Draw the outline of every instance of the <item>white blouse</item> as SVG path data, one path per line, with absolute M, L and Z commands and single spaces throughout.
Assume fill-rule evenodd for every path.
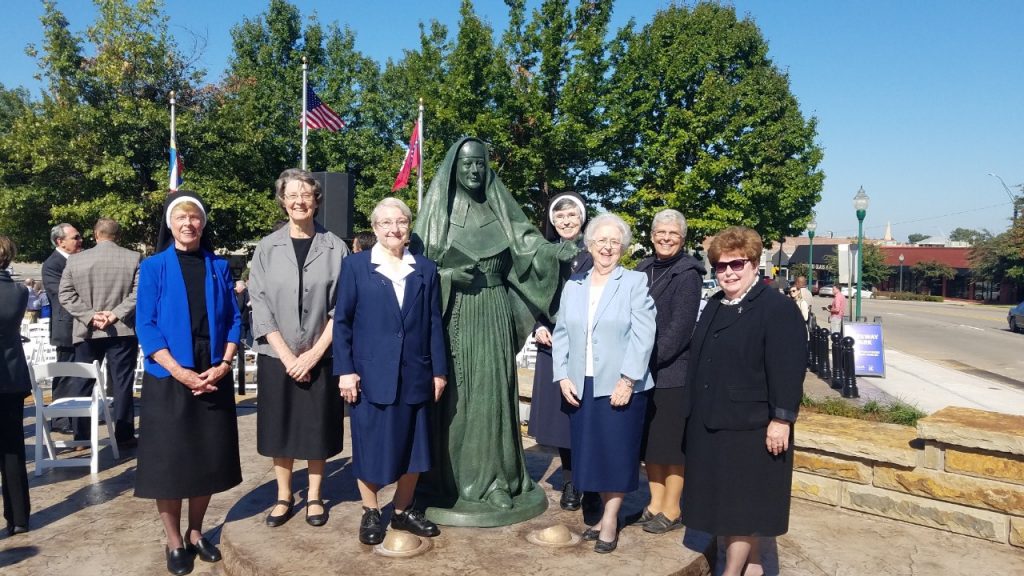
M 377 265 L 377 271 L 391 281 L 400 309 L 403 305 L 407 275 L 413 274 L 415 259 L 406 247 L 401 259 L 397 259 L 380 244 L 375 244 L 371 249 L 371 264 Z
M 585 377 L 592 377 L 594 374 L 594 367 L 593 348 L 591 339 L 592 333 L 591 328 L 593 327 L 598 305 L 601 299 L 605 285 L 595 286 L 592 284 L 589 289 L 588 298 L 589 298 L 587 330 L 586 351 L 586 366 Z

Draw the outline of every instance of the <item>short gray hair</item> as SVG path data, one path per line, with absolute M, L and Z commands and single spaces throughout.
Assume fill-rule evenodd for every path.
M 652 220 L 652 236 L 654 228 L 663 223 L 674 223 L 680 228 L 682 239 L 685 241 L 687 233 L 687 225 L 686 220 L 682 213 L 674 209 L 664 209 L 655 214 Z
M 592 242 L 595 231 L 600 227 L 607 224 L 613 224 L 620 229 L 621 237 L 621 242 L 624 249 L 630 245 L 632 241 L 632 236 L 631 229 L 625 221 L 614 213 L 607 212 L 599 215 L 592 219 L 587 226 L 584 235 L 584 241 L 589 246 Z
M 379 201 L 372 211 L 370 217 L 371 225 L 375 225 L 378 220 L 379 211 L 385 208 L 398 208 L 406 218 L 411 222 L 412 220 L 412 213 L 409 207 L 401 200 L 395 197 L 386 197 Z
M 322 189 L 319 181 L 308 171 L 295 168 L 290 168 L 283 171 L 275 182 L 275 197 L 281 208 L 285 210 L 285 203 L 284 192 L 287 184 L 293 181 L 300 181 L 308 186 L 313 194 L 318 207 L 322 204 Z
M 68 227 L 74 227 L 68 223 L 59 223 L 52 228 L 50 234 L 50 239 L 51 243 L 55 248 L 57 245 L 57 241 L 64 239 L 66 235 L 65 228 Z

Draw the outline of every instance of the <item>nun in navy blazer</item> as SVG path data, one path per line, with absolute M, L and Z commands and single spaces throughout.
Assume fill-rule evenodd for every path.
M 448 367 L 441 312 L 440 283 L 436 264 L 425 257 L 412 255 L 407 248 L 411 219 L 410 209 L 397 198 L 384 198 L 373 211 L 371 219 L 378 242 L 370 249 L 348 257 L 342 267 L 338 284 L 334 331 L 334 373 L 340 377 L 341 394 L 350 403 L 353 467 L 365 510 L 358 535 L 363 544 L 376 545 L 383 537 L 377 493 L 382 486 L 397 482 L 391 528 L 410 531 L 420 536 L 436 536 L 440 531 L 418 511 L 409 509 L 419 474 L 430 469 L 428 406 L 439 398 L 445 386 Z

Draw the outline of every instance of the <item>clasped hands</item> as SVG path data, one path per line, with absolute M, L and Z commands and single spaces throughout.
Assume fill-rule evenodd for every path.
M 231 372 L 231 367 L 225 363 L 220 363 L 200 373 L 198 373 L 191 369 L 179 366 L 175 369 L 171 371 L 171 376 L 176 380 L 189 388 L 194 396 L 215 392 L 218 390 L 216 383 L 227 374 Z
M 627 405 L 631 400 L 633 393 L 633 381 L 624 376 L 621 376 L 609 398 L 610 405 L 614 407 L 619 407 Z M 574 407 L 579 407 L 580 403 L 577 397 L 577 390 L 573 382 L 570 379 L 566 378 L 559 381 L 559 383 L 562 395 L 568 404 Z
M 94 313 L 89 325 L 98 330 L 103 330 L 117 322 L 119 317 L 111 311 L 101 311 Z

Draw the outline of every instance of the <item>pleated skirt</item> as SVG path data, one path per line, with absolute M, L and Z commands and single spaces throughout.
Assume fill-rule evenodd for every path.
M 579 490 L 595 492 L 630 492 L 638 489 L 640 447 L 649 392 L 636 392 L 627 406 L 612 407 L 608 396 L 593 398 L 593 378 L 587 377 L 584 382 L 582 397 L 579 408 L 567 407 L 570 419 L 573 456 L 573 483 Z

